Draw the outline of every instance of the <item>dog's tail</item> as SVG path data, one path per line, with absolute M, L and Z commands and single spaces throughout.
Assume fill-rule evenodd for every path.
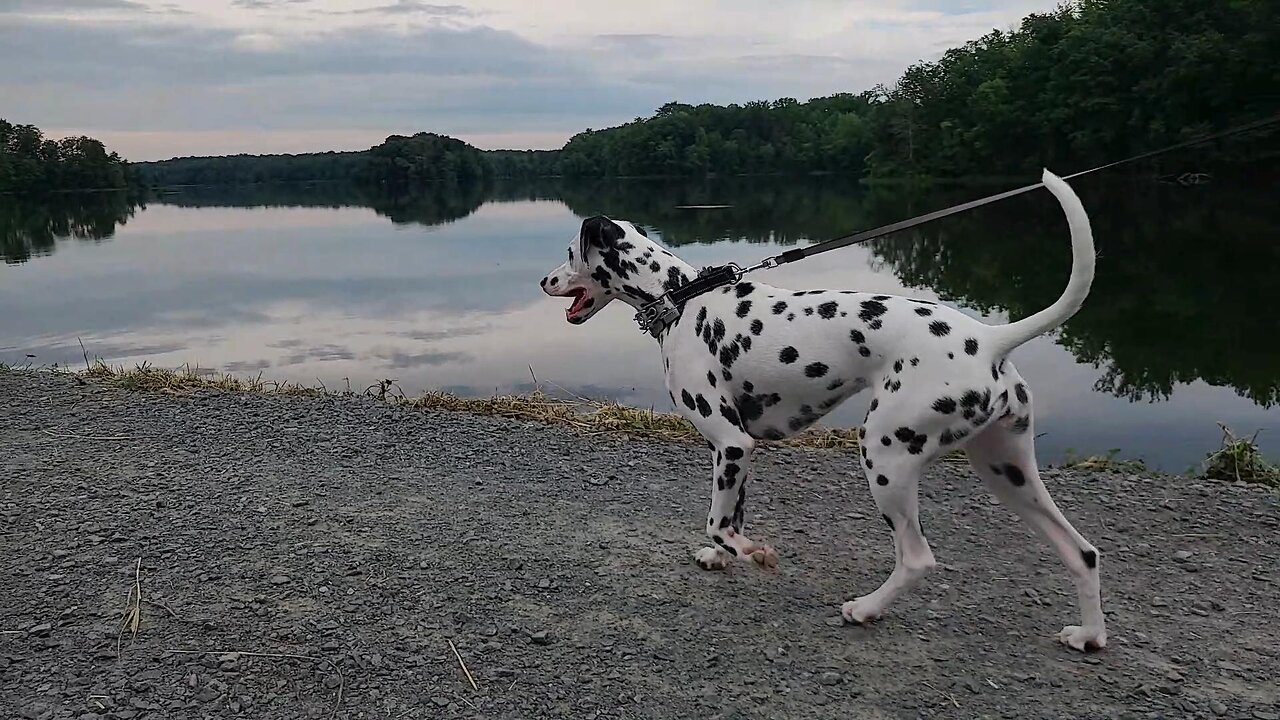
M 1079 310 L 1088 294 L 1094 277 L 1095 263 L 1095 252 L 1089 219 L 1078 197 L 1067 183 L 1046 169 L 1042 176 L 1042 182 L 1061 204 L 1067 219 L 1071 237 L 1073 262 L 1070 277 L 1063 294 L 1050 306 L 1024 319 L 1001 326 L 993 326 L 993 349 L 997 357 L 1006 354 L 1029 340 L 1061 325 Z

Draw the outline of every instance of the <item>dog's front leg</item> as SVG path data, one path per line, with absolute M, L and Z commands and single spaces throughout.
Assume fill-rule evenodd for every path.
M 762 566 L 771 568 L 777 566 L 777 554 L 770 546 L 752 541 L 743 533 L 745 514 L 746 485 L 751 474 L 751 462 L 755 441 L 736 427 L 733 432 L 720 432 L 712 439 L 713 466 L 710 510 L 705 527 L 707 534 L 716 545 L 700 549 L 696 555 L 697 563 L 706 570 L 722 569 L 738 557 L 749 556 Z

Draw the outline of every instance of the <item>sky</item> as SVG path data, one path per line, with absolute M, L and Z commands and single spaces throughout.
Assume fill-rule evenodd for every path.
M 666 101 L 727 103 L 793 97 L 801 100 L 892 83 L 905 67 L 997 28 L 1008 29 L 1027 13 L 1052 10 L 1059 0 L 592 0 L 295 0 L 0 0 L 0 118 L 38 126 L 52 137 L 83 134 L 98 138 L 133 162 L 178 156 L 366 149 L 393 133 L 432 131 L 459 137 L 482 148 L 555 148 L 581 129 L 606 127 L 649 115 Z

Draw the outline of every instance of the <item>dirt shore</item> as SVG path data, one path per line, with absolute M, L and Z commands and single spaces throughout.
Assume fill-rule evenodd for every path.
M 1155 474 L 1044 472 L 1063 511 L 1102 552 L 1103 599 L 1111 636 L 1106 651 L 1085 655 L 1065 649 L 1052 636 L 1077 617 L 1068 576 L 1056 557 L 961 465 L 938 466 L 923 485 L 923 520 L 941 566 L 875 626 L 842 626 L 839 604 L 876 587 L 892 566 L 892 545 L 851 454 L 826 450 L 765 449 L 747 502 L 750 531 L 778 548 L 782 564 L 772 573 L 745 563 L 724 573 L 701 572 L 692 561 L 705 515 L 709 470 L 703 446 L 651 442 L 459 413 L 414 411 L 366 399 L 207 392 L 178 395 L 122 391 L 58 373 L 0 372 L 0 718 L 975 718 L 1280 718 L 1280 496 L 1273 490 Z

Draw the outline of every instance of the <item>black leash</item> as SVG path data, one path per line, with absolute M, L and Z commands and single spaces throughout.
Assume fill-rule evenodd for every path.
M 657 338 L 666 327 L 677 319 L 687 301 L 718 287 L 736 284 L 745 274 L 762 269 L 770 269 L 822 253 L 860 243 L 1019 195 L 1043 187 L 1042 181 L 1032 184 L 893 223 L 784 252 L 778 255 L 769 257 L 745 269 L 733 263 L 703 269 L 694 281 L 664 294 L 641 308 L 635 318 L 641 329 Z M 1252 131 L 1280 123 L 1280 113 L 1271 117 L 1212 134 L 1081 171 L 1061 178 L 1067 180 L 1196 145 Z

